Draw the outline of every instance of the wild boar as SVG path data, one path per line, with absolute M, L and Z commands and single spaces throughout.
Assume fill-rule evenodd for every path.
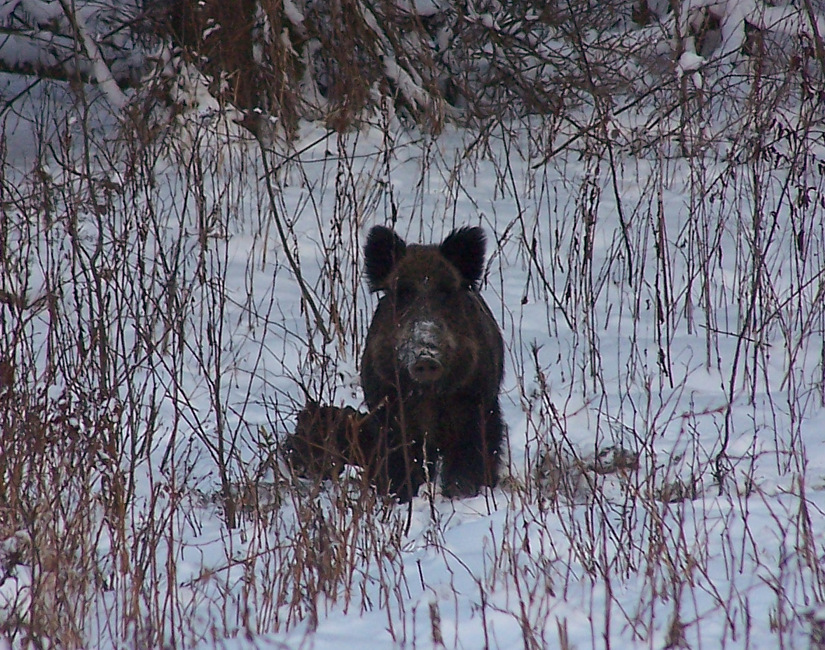
M 478 290 L 485 266 L 485 234 L 480 227 L 466 227 L 455 230 L 439 245 L 407 245 L 393 230 L 379 226 L 371 229 L 364 250 L 366 275 L 370 290 L 382 294 L 368 332 L 361 367 L 361 380 L 366 402 L 380 432 L 371 438 L 377 442 L 371 453 L 380 457 L 376 478 L 380 487 L 408 502 L 428 476 L 434 479 L 440 459 L 442 492 L 449 497 L 477 495 L 482 486 L 494 486 L 498 481 L 501 447 L 506 433 L 498 399 L 503 375 L 504 345 L 498 324 Z

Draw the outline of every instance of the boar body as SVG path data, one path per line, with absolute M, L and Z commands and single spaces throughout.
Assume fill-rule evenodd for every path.
M 381 457 L 376 479 L 380 486 L 403 501 L 411 499 L 428 476 L 434 477 L 441 460 L 442 492 L 450 497 L 475 495 L 483 487 L 497 484 L 504 430 L 498 397 L 503 374 L 503 342 L 497 323 L 478 290 L 484 266 L 485 238 L 481 228 L 465 228 L 454 231 L 439 245 L 408 245 L 391 230 L 381 227 L 371 229 L 365 249 L 367 277 L 371 290 L 383 293 L 371 323 L 362 360 L 361 379 L 366 401 L 381 433 L 375 452 Z

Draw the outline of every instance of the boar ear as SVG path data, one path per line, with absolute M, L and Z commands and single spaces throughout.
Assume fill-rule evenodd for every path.
M 445 258 L 455 266 L 471 287 L 477 288 L 484 269 L 485 258 L 486 238 L 483 230 L 478 227 L 466 227 L 452 231 L 440 246 L 440 251 Z
M 384 282 L 394 267 L 406 252 L 406 243 L 390 229 L 382 226 L 375 226 L 370 231 L 364 249 L 366 274 L 370 291 L 377 291 L 384 288 Z

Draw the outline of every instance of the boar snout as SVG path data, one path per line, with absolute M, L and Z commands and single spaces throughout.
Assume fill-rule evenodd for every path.
M 445 343 L 443 333 L 440 327 L 434 322 L 429 320 L 415 321 L 408 327 L 402 329 L 401 340 L 398 348 L 400 364 L 406 369 L 413 381 L 420 384 L 428 384 L 436 382 L 443 375 L 444 369 L 442 361 L 442 348 Z
M 433 383 L 439 379 L 443 373 L 443 368 L 440 362 L 435 358 L 426 354 L 421 354 L 414 362 L 410 368 L 410 374 L 414 381 L 420 384 L 426 384 Z

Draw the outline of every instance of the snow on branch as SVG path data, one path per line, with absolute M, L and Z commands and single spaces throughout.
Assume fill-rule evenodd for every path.
M 76 39 L 85 52 L 92 65 L 93 77 L 100 85 L 108 100 L 113 107 L 120 109 L 126 104 L 126 98 L 114 79 L 108 66 L 105 62 L 96 44 L 89 34 L 88 30 L 79 12 L 75 12 L 69 5 L 66 0 L 59 0 L 64 12 L 74 31 Z
M 720 58 L 741 50 L 745 44 L 747 36 L 746 25 L 765 31 L 791 36 L 799 36 L 825 33 L 825 17 L 804 10 L 792 5 L 778 6 L 771 6 L 759 0 L 689 0 L 681 6 L 681 17 L 683 24 L 683 33 L 686 33 L 688 22 L 695 13 L 705 8 L 720 19 L 721 43 L 713 56 Z
M 0 72 L 35 76 L 65 81 L 79 80 L 98 84 L 113 107 L 120 108 L 127 101 L 121 87 L 131 85 L 136 77 L 135 70 L 142 65 L 143 57 L 139 55 L 126 27 L 134 18 L 137 5 L 133 2 L 112 2 L 110 6 L 65 0 L 48 1 L 40 0 L 10 0 L 0 5 Z M 102 51 L 101 44 L 106 45 L 106 54 Z

